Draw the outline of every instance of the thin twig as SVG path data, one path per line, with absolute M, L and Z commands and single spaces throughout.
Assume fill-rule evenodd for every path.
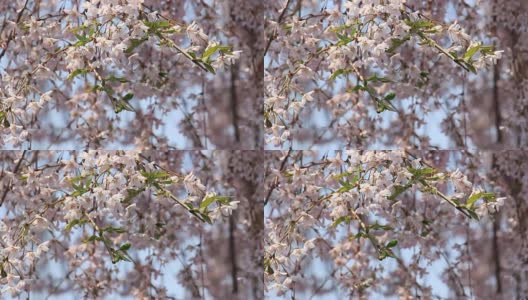
M 4 187 L 5 189 L 3 193 L 2 197 L 0 201 L 0 207 L 2 206 L 6 198 L 7 194 L 11 189 L 11 182 L 6 186 L 8 187 Z M 27 151 L 28 150 L 23 150 L 22 156 L 21 157 L 17 163 L 14 169 L 13 174 L 16 174 L 18 171 L 20 167 L 25 155 Z
M 270 197 L 275 188 L 279 187 L 278 186 L 278 182 L 275 182 L 269 189 L 266 197 L 264 203 L 264 207 L 268 202 Z M 286 162 L 291 154 L 292 148 L 290 147 L 287 153 L 282 162 L 279 170 L 281 171 L 284 169 Z
M 10 34 L 8 39 L 4 48 L 0 54 L 0 60 L 4 56 L 11 41 L 15 36 L 15 31 L 13 30 L 14 31 Z M 24 5 L 22 9 L 19 12 L 15 23 L 18 25 L 19 21 L 20 21 L 24 11 L 25 11 L 29 2 L 29 0 L 26 0 Z
M 268 40 L 264 52 L 264 56 L 266 55 L 270 47 L 272 42 L 276 37 L 277 33 L 275 32 L 274 31 Z M 292 0 L 288 0 L 284 9 L 281 13 L 277 21 L 277 23 L 279 26 L 281 22 L 284 17 L 289 5 L 290 5 L 291 1 Z

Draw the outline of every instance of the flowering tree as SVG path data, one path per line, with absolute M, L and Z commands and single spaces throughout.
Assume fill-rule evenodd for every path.
M 151 148 L 168 149 L 220 147 L 254 149 L 261 146 L 261 112 L 258 99 L 263 96 L 255 82 L 262 81 L 257 74 L 262 68 L 258 47 L 258 33 L 263 31 L 263 23 L 250 3 L 239 5 L 232 1 L 211 4 L 203 1 L 98 1 L 28 1 L 2 1 L 0 9 L 3 22 L 0 28 L 1 49 L 0 54 L 0 147 L 21 149 L 42 148 L 74 149 L 91 148 Z
M 66 293 L 97 299 L 112 296 L 133 296 L 137 298 L 220 297 L 260 298 L 262 289 L 258 239 L 252 239 L 262 233 L 262 218 L 255 217 L 263 212 L 253 200 L 254 189 L 249 184 L 258 180 L 259 171 L 252 163 L 232 162 L 231 152 L 168 152 L 164 154 L 114 151 L 70 152 L 36 152 L 2 151 L 0 158 L 1 175 L 0 270 L 3 296 L 31 295 L 52 296 Z M 244 183 L 249 186 L 242 190 L 240 170 L 245 169 Z M 181 287 L 171 288 L 164 280 L 177 281 Z M 52 261 L 59 261 L 66 271 L 57 271 Z M 214 162 L 219 159 L 227 160 L 223 165 Z
M 267 294 L 270 298 L 378 298 L 395 296 L 406 299 L 425 298 L 471 298 L 522 299 L 527 297 L 526 272 L 526 188 L 526 152 L 520 149 L 526 146 L 525 64 L 526 3 L 519 1 L 292 1 L 276 1 L 267 12 L 265 128 L 267 147 L 290 150 L 270 153 L 266 160 L 266 202 L 265 275 Z M 360 148 L 397 148 L 407 149 L 468 148 L 519 149 L 507 151 L 404 151 L 376 152 L 355 150 L 335 153 L 327 149 Z M 320 149 L 325 151 L 295 151 L 302 149 Z
M 351 148 L 412 146 L 423 148 L 453 144 L 458 147 L 471 146 L 473 131 L 479 130 L 481 125 L 467 118 L 479 115 L 481 119 L 493 112 L 472 108 L 466 99 L 468 87 L 474 90 L 483 86 L 482 78 L 489 78 L 486 67 L 493 65 L 505 50 L 495 50 L 494 39 L 484 34 L 482 28 L 495 12 L 491 6 L 492 1 L 475 1 L 488 5 L 480 10 L 476 3 L 468 4 L 464 1 L 432 1 L 422 5 L 422 1 L 337 1 L 276 1 L 273 12 L 268 13 L 265 117 L 267 142 L 272 147 L 303 149 L 310 147 Z M 426 125 L 441 127 L 445 135 L 451 139 L 450 143 L 438 144 L 425 129 Z M 481 95 L 474 95 L 478 105 L 484 107 Z M 494 140 L 486 135 L 487 140 L 479 142 L 489 144 Z M 506 45 L 500 45 L 501 49 L 508 49 Z M 437 122 L 427 122 L 433 117 Z
M 476 156 L 450 151 L 425 152 L 415 154 L 399 151 L 350 151 L 324 154 L 302 151 L 286 151 L 272 153 L 266 161 L 267 195 L 266 199 L 265 278 L 269 296 L 282 296 L 305 299 L 327 295 L 337 298 L 362 298 L 396 296 L 404 299 L 470 297 L 504 299 L 523 298 L 526 294 L 526 208 L 527 199 L 519 193 L 527 186 L 515 178 L 526 178 L 526 165 L 510 167 L 527 155 L 523 152 L 483 152 Z M 471 175 L 463 175 L 459 169 L 444 171 L 445 167 L 454 163 Z M 509 197 L 495 197 L 497 192 Z M 502 216 L 496 214 L 502 205 Z
M 244 0 L 17 0 L 0 2 L 0 150 L 0 171 L 0 289 L 2 297 L 35 298 L 59 297 L 165 299 L 244 299 L 285 298 L 297 299 L 458 298 L 528 299 L 527 153 L 521 149 L 527 145 L 527 4 L 521 0 L 420 1 L 416 0 Z
M 31 1 L 0 2 L 0 148 L 5 149 L 98 149 L 94 152 L 34 151 L 13 152 L 4 151 L 0 153 L 1 297 L 54 297 L 61 294 L 98 299 L 107 297 L 166 298 L 200 298 L 259 299 L 263 298 L 262 261 L 263 204 L 257 201 L 263 156 L 258 152 L 174 152 L 170 150 L 199 148 L 258 149 L 263 145 L 262 98 L 262 48 L 263 19 L 260 1 L 239 1 L 59 0 Z M 131 151 L 107 152 L 100 149 L 135 149 Z

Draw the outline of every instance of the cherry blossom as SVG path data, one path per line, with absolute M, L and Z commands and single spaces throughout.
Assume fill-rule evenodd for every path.
M 438 1 L 426 4 L 419 1 L 276 1 L 267 17 L 266 88 L 265 112 L 266 142 L 269 149 L 319 149 L 416 147 L 426 149 L 432 146 L 446 147 L 429 134 L 426 127 L 435 126 L 444 132 L 450 143 L 458 147 L 471 147 L 472 138 L 479 142 L 479 136 L 469 130 L 479 125 L 468 119 L 480 108 L 468 105 L 466 88 L 478 85 L 493 72 L 493 68 L 508 51 L 509 45 L 495 45 L 494 36 L 483 30 L 479 20 L 487 21 L 494 12 L 493 8 L 480 10 L 477 4 L 459 4 L 455 1 Z M 488 144 L 494 139 L 486 135 Z M 487 4 L 493 1 L 480 1 Z
M 442 170 L 432 165 L 441 163 L 435 160 L 448 158 L 450 154 L 457 155 L 456 151 L 419 152 L 395 151 L 353 151 L 326 153 L 291 150 L 271 153 L 266 162 L 267 179 L 265 257 L 265 279 L 269 295 L 311 297 L 330 293 L 335 297 L 368 298 L 380 294 L 391 296 L 432 298 L 439 288 L 424 280 L 431 264 L 451 260 L 450 256 L 462 255 L 467 249 L 462 243 L 459 253 L 450 249 L 453 244 L 460 245 L 458 239 L 464 237 L 467 229 L 475 235 L 481 231 L 479 224 L 490 224 L 501 209 L 513 198 L 509 196 L 496 197 L 497 193 L 507 193 L 498 189 L 499 184 L 488 177 L 478 177 L 475 185 L 458 169 Z M 476 289 L 479 283 L 466 283 L 469 289 Z M 461 263 L 475 265 L 460 256 Z M 324 266 L 328 271 L 310 271 Z M 433 162 L 419 157 L 431 157 Z M 482 153 L 487 157 L 492 153 Z
M 0 292 L 3 298 L 176 299 L 528 299 L 528 167 L 527 163 L 528 3 L 518 0 L 419 1 L 415 0 L 278 0 L 274 1 L 112 0 L 20 0 L 0 2 Z
M 80 295 L 90 298 L 107 297 L 116 292 L 124 296 L 151 297 L 175 296 L 175 291 L 155 278 L 178 275 L 180 287 L 190 297 L 217 297 L 221 295 L 226 297 L 259 298 L 262 292 L 262 270 L 259 266 L 259 233 L 263 226 L 254 217 L 253 189 L 248 188 L 242 193 L 239 175 L 229 169 L 244 167 L 247 175 L 260 176 L 258 166 L 240 160 L 225 166 L 213 162 L 218 159 L 230 161 L 232 153 L 219 151 L 208 153 L 175 151 L 162 154 L 132 151 L 92 151 L 87 152 L 37 151 L 0 151 L 1 194 L 0 247 L 1 294 L 16 297 L 38 293 Z M 46 270 L 55 261 L 60 261 L 67 270 L 48 277 Z M 234 278 L 217 283 L 217 276 L 233 273 Z M 64 281 L 68 289 L 56 288 L 56 280 Z M 130 283 L 123 282 L 123 272 L 129 276 Z M 244 184 L 252 181 L 246 174 Z M 174 270 L 174 264 L 182 264 L 181 268 Z M 216 170 L 213 175 L 202 170 Z
M 250 82 L 256 82 L 255 74 L 259 57 L 255 37 L 263 28 L 263 23 L 250 8 L 228 2 L 211 5 L 205 2 L 187 1 L 114 0 L 110 1 L 91 0 L 75 1 L 48 0 L 5 2 L 0 5 L 4 21 L 0 28 L 1 53 L 0 57 L 0 146 L 4 149 L 129 149 L 133 148 L 186 149 L 193 148 L 206 149 L 211 147 L 253 149 L 261 145 L 261 122 L 258 123 L 259 89 L 249 91 L 245 86 Z M 218 88 L 218 82 L 224 82 L 229 78 L 230 86 L 222 85 L 233 94 L 223 100 L 217 95 L 226 93 Z M 220 131 L 218 127 L 232 129 Z M 243 21 L 252 18 L 249 24 Z

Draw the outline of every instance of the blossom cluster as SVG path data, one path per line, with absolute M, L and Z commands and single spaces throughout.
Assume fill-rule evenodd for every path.
M 467 220 L 478 220 L 495 214 L 506 198 L 496 196 L 474 185 L 457 169 L 451 172 L 441 171 L 408 152 L 396 151 L 348 151 L 325 155 L 300 151 L 281 152 L 274 155 L 266 162 L 270 175 L 266 186 L 270 191 L 268 200 L 270 207 L 266 214 L 265 278 L 269 292 L 281 295 L 290 292 L 311 292 L 304 289 L 323 277 L 307 278 L 307 270 L 317 264 L 316 260 L 330 261 L 333 270 L 329 276 L 334 279 L 340 289 L 351 291 L 352 295 L 372 295 L 376 292 L 396 293 L 405 298 L 405 290 L 413 288 L 410 282 L 400 283 L 402 290 L 390 292 L 386 290 L 398 280 L 417 276 L 412 272 L 427 272 L 426 265 L 442 258 L 439 251 L 433 250 L 442 248 L 453 242 L 451 233 Z M 431 297 L 430 285 L 420 286 L 422 296 Z M 383 261 L 392 259 L 400 266 L 396 268 L 389 267 Z M 409 269 L 405 271 L 409 250 L 413 252 Z M 399 272 L 409 272 L 405 276 Z
M 81 1 L 66 8 L 61 1 L 45 1 L 38 5 L 28 0 L 23 7 L 18 7 L 15 20 L 10 13 L 13 8 L 0 6 L 6 12 L 0 35 L 2 43 L 0 78 L 0 147 L 15 149 L 50 147 L 72 148 L 71 141 L 77 141 L 85 148 L 149 147 L 154 143 L 164 147 L 175 146 L 181 148 L 186 146 L 175 140 L 172 120 L 167 115 L 181 115 L 184 136 L 205 135 L 197 128 L 208 115 L 203 106 L 206 80 L 226 71 L 240 58 L 242 50 L 228 44 L 233 42 L 215 32 L 209 35 L 203 27 L 209 25 L 198 18 L 188 22 L 181 19 L 171 19 L 171 15 L 164 14 L 165 4 L 147 5 L 144 0 L 130 1 L 97 1 Z M 194 147 L 206 147 L 203 137 L 199 137 Z M 171 136 L 164 136 L 166 128 L 171 130 Z
M 152 249 L 153 245 L 169 245 L 177 241 L 170 231 L 185 230 L 186 226 L 197 226 L 201 223 L 214 223 L 230 216 L 240 203 L 228 197 L 217 195 L 203 184 L 199 178 L 192 173 L 184 174 L 166 169 L 138 152 L 130 151 L 49 152 L 43 155 L 37 152 L 15 152 L 3 151 L 0 158 L 2 195 L 1 202 L 3 211 L 0 223 L 1 234 L 0 267 L 3 288 L 2 294 L 18 295 L 23 291 L 38 289 L 41 283 L 34 269 L 52 257 L 66 260 L 71 270 L 80 276 L 75 281 L 80 288 L 89 284 L 81 274 L 89 274 L 92 268 L 110 263 L 137 262 L 139 256 L 132 254 L 145 249 Z
M 0 296 L 17 298 L 80 297 L 90 299 L 123 298 L 148 299 L 315 299 L 319 298 L 358 299 L 400 298 L 405 299 L 528 299 L 528 152 L 521 149 L 528 145 L 528 4 L 525 0 L 429 1 L 407 0 L 213 0 L 201 1 L 189 0 L 15 0 L 0 3 L 0 150 L 0 164 Z
M 424 124 L 426 114 L 438 107 L 436 103 L 450 96 L 459 79 L 444 78 L 443 71 L 464 79 L 469 73 L 476 73 L 496 63 L 503 51 L 472 37 L 456 22 L 449 22 L 431 17 L 403 1 L 330 1 L 333 5 L 315 2 L 305 5 L 297 12 L 294 5 L 276 6 L 281 15 L 268 18 L 269 49 L 267 53 L 265 119 L 267 143 L 270 147 L 283 149 L 289 146 L 304 145 L 322 147 L 329 143 L 343 147 L 363 147 L 382 142 L 389 146 L 414 145 L 424 148 L 430 146 L 429 135 L 421 136 L 420 129 Z M 413 126 L 406 126 L 407 119 Z M 323 134 L 318 129 L 326 128 Z

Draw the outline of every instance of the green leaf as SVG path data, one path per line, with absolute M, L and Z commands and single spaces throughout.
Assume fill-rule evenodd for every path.
M 80 34 L 75 34 L 75 36 L 78 40 L 83 42 L 88 40 L 89 39 L 85 36 L 79 35 Z
M 377 113 L 380 113 L 386 110 L 397 112 L 397 110 L 395 106 L 389 101 L 385 99 L 381 99 L 376 97 L 371 95 L 374 99 L 376 104 L 376 109 Z
M 472 73 L 477 74 L 477 71 L 474 65 L 471 63 L 466 62 L 462 61 L 462 63 L 467 67 L 465 68 L 469 69 Z
M 339 182 L 342 187 L 335 192 L 340 193 L 348 192 L 354 188 L 355 188 L 355 183 L 342 181 L 340 180 Z
M 213 74 L 216 74 L 215 70 L 212 66 L 211 64 L 205 62 L 201 62 L 201 63 L 207 70 Z
M 264 268 L 266 273 L 272 275 L 270 274 L 274 274 L 274 271 L 272 267 L 271 266 L 271 260 L 269 258 L 265 258 L 264 261 Z
M 366 90 L 366 87 L 361 85 L 356 85 L 353 89 L 352 91 L 356 92 L 362 90 Z
M 89 31 L 88 36 L 91 37 L 95 34 L 95 32 L 96 28 L 94 27 L 92 27 Z
M 131 244 L 130 243 L 126 243 L 122 245 L 119 249 L 119 250 L 123 251 L 127 251 L 131 248 Z
M 466 61 L 469 61 L 472 57 L 481 47 L 480 45 L 476 45 L 468 49 L 464 55 L 463 59 Z
M 425 177 L 429 177 L 436 174 L 437 172 L 437 170 L 433 168 L 417 168 L 407 167 L 408 171 L 413 174 L 415 178 L 420 179 Z
M 471 208 L 473 207 L 475 202 L 480 199 L 482 198 L 486 199 L 486 201 L 490 202 L 494 202 L 495 198 L 495 194 L 493 193 L 480 192 L 470 196 L 466 202 L 466 206 L 467 208 Z
M 349 191 L 357 186 L 357 182 L 361 179 L 360 174 L 361 169 L 356 169 L 357 174 L 353 176 L 351 181 L 349 181 L 339 180 L 339 179 L 353 175 L 354 173 L 347 172 L 337 175 L 332 178 L 337 179 L 338 179 L 340 184 L 342 187 L 335 192 L 340 193 L 341 193 Z
M 86 219 L 77 219 L 69 222 L 65 227 L 64 231 L 71 231 L 71 229 L 75 226 L 84 224 L 88 222 Z
M 424 230 L 423 230 L 421 234 L 420 235 L 420 236 L 425 237 L 429 235 L 432 231 L 432 229 L 426 229 Z
M 346 69 L 340 69 L 336 70 L 334 73 L 333 72 L 329 78 L 329 80 L 334 80 L 341 75 L 345 74 L 345 75 L 350 73 L 350 70 Z
M 82 195 L 89 191 L 92 184 L 93 179 L 91 176 L 87 175 L 81 175 L 83 176 L 78 176 L 70 179 L 69 182 L 75 191 L 69 195 L 75 197 Z
M 10 124 L 8 120 L 7 119 L 7 113 L 6 113 L 2 111 L 0 111 L 0 123 L 1 123 L 3 127 L 8 128 L 6 127 L 10 127 Z
M 160 229 L 164 227 L 166 224 L 167 223 L 163 223 L 159 222 L 155 224 L 157 228 L 161 228 Z
M 353 173 L 351 172 L 342 172 L 344 173 L 337 174 L 332 176 L 333 179 L 341 179 L 345 177 L 347 177 L 353 175 Z
M 231 46 L 215 45 L 216 46 L 212 46 L 205 49 L 203 54 L 202 55 L 202 60 L 204 61 L 208 61 L 211 56 L 217 52 L 224 53 L 230 53 L 232 52 L 232 48 Z
M 100 237 L 96 235 L 93 235 L 83 241 L 83 243 L 87 243 L 97 241 L 103 241 L 103 238 Z
M 105 81 L 114 82 L 119 82 L 124 83 L 129 82 L 126 78 L 118 77 L 116 77 L 112 75 L 109 77 L 104 79 Z
M 208 206 L 215 202 L 218 202 L 224 204 L 228 204 L 229 202 L 230 197 L 224 196 L 213 196 L 205 199 L 200 203 L 199 209 L 202 210 L 206 209 Z
M 394 228 L 388 225 L 382 225 L 377 222 L 376 222 L 373 224 L 368 226 L 367 228 L 370 230 L 382 230 L 389 231 L 394 229 Z
M 274 272 L 273 268 L 269 265 L 268 264 L 265 268 L 265 272 L 270 275 L 274 274 Z
M 340 31 L 346 30 L 350 28 L 356 24 L 351 24 L 349 25 L 344 25 L 330 28 L 329 31 L 335 33 L 342 32 Z
M 378 258 L 379 260 L 383 260 L 388 257 L 396 258 L 395 257 L 395 255 L 389 250 L 383 249 L 379 251 L 381 252 L 380 253 Z
M 87 89 L 88 92 L 91 92 L 102 91 L 105 89 L 101 86 L 99 85 L 95 85 L 92 87 Z
M 471 47 L 467 49 L 466 53 L 464 54 L 463 59 L 466 63 L 470 63 L 472 61 L 472 57 L 478 52 L 479 52 L 483 55 L 493 54 L 494 50 L 494 46 L 490 45 L 486 46 L 480 45 L 482 44 L 478 44 L 476 45 Z
M 265 120 L 265 124 L 266 128 L 271 128 L 273 125 L 270 119 L 266 117 Z
M 114 112 L 115 110 L 115 113 L 119 113 L 123 111 L 124 110 L 134 112 L 134 108 L 129 104 L 126 101 L 122 100 L 116 100 Z
M 342 186 L 343 187 L 339 188 L 336 192 L 338 193 L 342 193 L 347 192 L 355 188 L 356 186 L 357 181 L 359 180 L 359 176 L 355 175 L 357 176 L 354 176 L 351 182 L 349 182 L 339 181 Z
M 150 185 L 154 183 L 160 183 L 167 184 L 172 183 L 172 180 L 170 180 L 171 175 L 167 172 L 163 170 L 159 170 L 155 171 L 140 171 L 141 175 L 143 175 L 146 179 L 148 185 Z
M 429 29 L 435 26 L 432 22 L 428 20 L 421 19 L 419 20 L 413 21 L 409 20 L 405 20 L 405 22 L 407 25 L 413 27 L 411 28 L 415 30 L 424 29 Z
M 384 98 L 384 100 L 389 101 L 393 100 L 396 96 L 396 94 L 394 93 L 391 93 L 387 94 Z
M 116 252 L 113 252 L 112 263 L 115 264 L 119 262 L 120 261 L 126 261 L 130 262 L 131 260 L 125 256 L 120 253 Z
M 138 47 L 148 39 L 147 37 L 144 37 L 140 39 L 131 39 L 130 41 L 130 45 L 125 51 L 126 54 L 130 54 L 131 53 Z
M 115 94 L 115 90 L 111 87 L 107 85 L 105 85 L 105 80 L 103 80 L 102 83 L 103 87 L 102 85 L 102 90 L 105 92 L 110 96 L 114 94 Z
M 124 228 L 120 228 L 109 226 L 102 228 L 101 231 L 111 233 L 124 233 L 128 231 Z
M 352 219 L 351 216 L 343 216 L 338 218 L 332 223 L 331 228 L 335 228 L 339 225 L 344 222 L 348 224 L 349 224 Z
M 156 21 L 143 21 L 144 24 L 150 29 L 154 31 L 156 31 L 159 29 L 168 28 L 172 26 L 170 22 L 166 20 L 158 20 Z
M 381 82 L 386 83 L 391 82 L 393 81 L 389 79 L 384 77 L 378 77 L 377 74 L 366 79 L 367 83 L 368 81 L 373 82 Z
M 352 41 L 354 40 L 350 38 L 346 35 L 344 35 L 337 33 L 336 32 L 336 36 L 339 38 L 339 42 L 335 44 L 337 45 L 335 46 L 342 46 L 346 45 Z
M 396 240 L 392 240 L 384 247 L 388 248 L 392 248 L 395 247 L 398 243 L 398 241 Z
M 209 224 L 212 224 L 212 220 L 210 218 L 207 214 L 201 214 L 202 219 Z
M 77 76 L 80 75 L 84 75 L 91 72 L 90 71 L 89 69 L 78 69 L 74 71 L 67 77 L 67 80 L 71 80 Z
M 495 47 L 492 45 L 488 45 L 490 46 L 481 46 L 480 49 L 481 54 L 486 55 L 491 54 L 495 51 Z
M 466 207 L 471 208 L 477 200 L 481 198 L 483 193 L 484 192 L 479 192 L 481 193 L 477 193 L 469 197 L 466 203 Z
M 466 211 L 470 216 L 472 218 L 478 221 L 479 220 L 479 216 L 472 210 L 471 209 L 467 209 Z
M 73 33 L 77 33 L 83 31 L 87 29 L 92 25 L 89 24 L 86 24 L 76 27 L 70 29 L 69 31 Z
M 369 235 L 363 232 L 358 232 L 358 233 L 349 237 L 349 241 L 350 240 L 361 238 L 365 238 Z
M 134 96 L 134 94 L 132 93 L 127 93 L 124 97 L 123 95 L 123 100 L 127 101 L 133 98 Z
M 79 35 L 80 34 L 75 34 L 75 36 L 78 40 L 77 42 L 72 45 L 75 47 L 83 46 L 85 45 L 91 41 L 91 39 L 85 36 Z

